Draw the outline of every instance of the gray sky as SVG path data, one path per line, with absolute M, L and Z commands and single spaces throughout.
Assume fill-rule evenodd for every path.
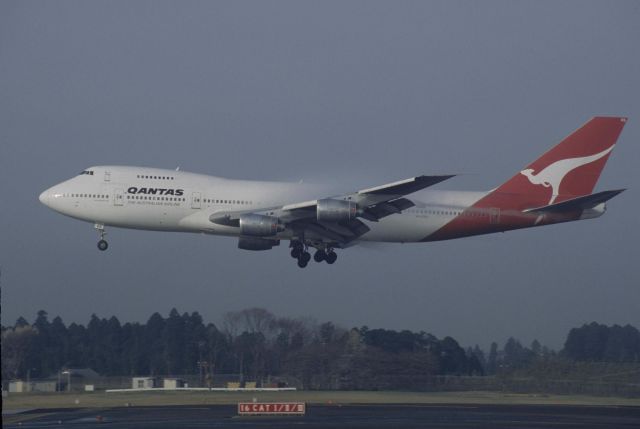
M 2 324 L 12 324 L 20 314 L 32 321 L 39 308 L 70 321 L 86 323 L 91 313 L 127 321 L 146 321 L 153 311 L 199 311 L 207 321 L 218 322 L 223 312 L 260 305 L 281 316 L 310 316 L 344 325 L 426 330 L 438 336 L 451 335 L 466 346 L 515 336 L 528 344 L 534 337 L 552 347 L 561 347 L 568 329 L 589 321 L 640 325 L 639 204 L 640 70 L 640 3 L 634 1 L 600 2 L 342 2 L 85 2 L 4 1 L 0 3 L 0 222 L 0 265 L 2 269 Z M 174 168 L 235 178 L 328 181 L 352 190 L 420 174 L 467 173 L 437 188 L 480 190 L 493 188 L 594 115 L 627 115 L 630 119 L 596 189 L 630 188 L 612 201 L 605 216 L 596 220 L 431 244 L 386 246 L 342 251 L 335 266 L 313 264 L 300 271 L 283 245 L 270 252 L 242 252 L 234 239 L 197 235 L 109 229 L 110 250 L 99 253 L 93 226 L 56 214 L 38 203 L 38 193 L 93 164 L 126 164 Z

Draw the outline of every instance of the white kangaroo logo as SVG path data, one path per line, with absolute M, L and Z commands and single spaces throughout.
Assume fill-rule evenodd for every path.
M 600 159 L 606 155 L 613 149 L 614 145 L 599 153 L 589 156 L 575 158 L 571 158 L 557 161 L 551 164 L 536 174 L 533 174 L 534 169 L 523 169 L 520 173 L 528 178 L 531 183 L 535 185 L 539 185 L 552 188 L 552 195 L 548 205 L 553 204 L 559 193 L 561 182 L 568 173 L 577 168 Z

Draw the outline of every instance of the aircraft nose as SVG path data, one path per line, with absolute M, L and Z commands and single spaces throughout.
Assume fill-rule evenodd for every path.
M 49 201 L 51 197 L 51 193 L 49 189 L 47 189 L 39 195 L 39 201 L 43 204 L 47 206 L 49 206 Z

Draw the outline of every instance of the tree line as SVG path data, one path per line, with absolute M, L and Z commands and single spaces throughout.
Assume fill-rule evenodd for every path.
M 92 315 L 87 325 L 72 323 L 67 327 L 59 316 L 50 321 L 45 311 L 40 311 L 31 324 L 21 316 L 12 327 L 2 327 L 2 381 L 27 377 L 38 378 L 53 376 L 62 368 L 91 368 L 105 376 L 171 376 L 200 373 L 203 379 L 229 373 L 240 374 L 241 380 L 264 380 L 271 377 L 294 379 L 301 388 L 328 389 L 360 389 L 411 388 L 424 385 L 437 376 L 478 376 L 508 373 L 555 360 L 640 362 L 640 333 L 632 326 L 607 326 L 594 323 L 570 331 L 563 350 L 558 353 L 543 346 L 536 340 L 527 348 L 511 337 L 500 350 L 495 342 L 487 354 L 477 346 L 465 350 L 451 337 L 438 338 L 426 332 L 400 331 L 364 327 L 344 329 L 330 322 L 318 323 L 311 319 L 278 317 L 261 307 L 226 313 L 220 326 L 205 322 L 197 312 L 180 314 L 176 309 L 171 310 L 167 318 L 155 312 L 146 323 L 129 322 L 122 325 L 115 316 L 107 319 Z

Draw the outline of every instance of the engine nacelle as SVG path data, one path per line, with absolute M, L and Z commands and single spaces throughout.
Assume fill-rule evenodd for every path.
M 260 237 L 268 236 L 272 236 L 283 230 L 282 226 L 279 223 L 277 218 L 270 216 L 255 214 L 245 214 L 240 216 L 239 221 L 240 231 L 241 235 Z
M 240 237 L 238 243 L 238 248 L 245 250 L 259 251 L 266 250 L 270 250 L 274 246 L 280 245 L 280 240 L 267 239 L 251 237 Z
M 331 199 L 325 199 L 317 201 L 317 220 L 320 222 L 334 222 L 349 221 L 355 219 L 357 215 L 357 204 L 351 201 Z

